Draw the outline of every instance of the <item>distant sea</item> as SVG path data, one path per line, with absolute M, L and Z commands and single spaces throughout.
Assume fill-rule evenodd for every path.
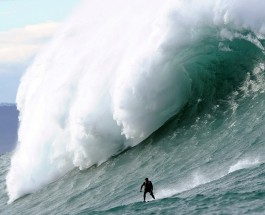
M 0 154 L 5 154 L 3 153 L 9 152 L 13 150 L 16 144 L 17 139 L 18 119 L 18 112 L 15 104 L 0 104 Z

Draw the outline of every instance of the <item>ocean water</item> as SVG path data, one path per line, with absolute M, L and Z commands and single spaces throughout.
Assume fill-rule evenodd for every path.
M 0 154 L 4 154 L 4 153 L 12 151 L 15 147 L 17 140 L 18 120 L 18 112 L 15 105 L 13 104 L 0 104 Z
M 82 4 L 64 24 L 48 47 L 39 54 L 22 79 L 17 96 L 17 106 L 20 112 L 20 123 L 17 149 L 1 156 L 0 189 L 0 214 L 6 214 L 265 214 L 265 184 L 265 121 L 264 105 L 265 101 L 265 25 L 264 2 L 260 0 L 242 2 L 238 0 L 200 1 L 158 1 L 118 1 L 112 2 L 91 0 Z M 149 202 L 144 203 L 140 187 L 147 176 L 153 183 L 156 201 L 147 196 Z

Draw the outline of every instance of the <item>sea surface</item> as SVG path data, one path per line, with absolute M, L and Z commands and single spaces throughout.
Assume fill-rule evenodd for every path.
M 207 215 L 218 214 L 265 214 L 265 36 L 265 2 L 257 0 L 209 1 L 153 1 L 145 0 L 108 2 L 91 0 L 82 4 L 64 24 L 51 43 L 35 60 L 22 79 L 17 96 L 17 107 L 20 112 L 20 124 L 16 149 L 0 156 L 0 214 L 197 214 Z M 148 202 L 144 203 L 140 187 L 147 176 L 154 184 L 155 201 L 147 194 Z
M 18 120 L 18 112 L 15 104 L 0 104 L 0 155 L 10 151 L 14 150 L 17 140 Z

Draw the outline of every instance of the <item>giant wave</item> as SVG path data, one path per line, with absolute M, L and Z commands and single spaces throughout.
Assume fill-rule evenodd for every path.
M 17 105 L 20 112 L 20 126 L 18 136 L 18 144 L 11 161 L 11 167 L 7 177 L 7 187 L 10 203 L 24 194 L 33 192 L 61 176 L 73 168 L 85 169 L 95 164 L 100 164 L 113 155 L 144 140 L 172 117 L 186 111 L 191 119 L 202 106 L 208 106 L 233 95 L 236 89 L 247 81 L 251 70 L 256 77 L 264 70 L 264 54 L 265 16 L 263 10 L 265 2 L 259 0 L 242 2 L 238 0 L 198 1 L 200 0 L 182 1 L 170 0 L 164 1 L 158 0 L 130 1 L 118 0 L 111 2 L 105 0 L 91 1 L 83 3 L 65 23 L 49 45 L 39 54 L 22 79 L 17 96 Z

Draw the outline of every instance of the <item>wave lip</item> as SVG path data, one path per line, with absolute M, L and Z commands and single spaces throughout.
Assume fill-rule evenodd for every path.
M 195 58 L 189 55 L 185 55 L 191 47 L 194 51 L 198 43 L 206 34 L 197 29 L 211 28 L 219 30 L 218 40 L 232 40 L 238 37 L 234 32 L 239 32 L 247 29 L 259 37 L 265 34 L 264 22 L 260 22 L 261 18 L 265 18 L 263 11 L 252 13 L 252 8 L 265 6 L 265 2 L 254 0 L 259 6 L 249 1 L 242 2 L 238 0 L 230 1 L 225 0 L 213 1 L 173 1 L 149 0 L 139 1 L 119 0 L 114 3 L 93 0 L 84 3 L 62 27 L 60 31 L 49 45 L 35 60 L 22 79 L 17 96 L 17 105 L 20 112 L 20 125 L 18 137 L 18 146 L 11 160 L 11 167 L 7 177 L 7 188 L 10 202 L 27 193 L 33 192 L 61 176 L 74 167 L 85 169 L 94 164 L 100 164 L 119 151 L 129 146 L 134 146 L 146 138 L 167 121 L 171 117 L 178 113 L 189 100 L 196 75 L 191 76 L 186 65 Z M 223 27 L 230 31 L 222 31 Z M 148 5 L 148 9 L 142 5 Z

